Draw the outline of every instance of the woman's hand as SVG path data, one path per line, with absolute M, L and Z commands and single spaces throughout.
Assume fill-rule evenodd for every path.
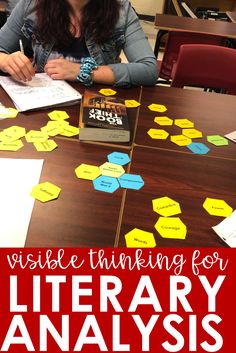
M 58 80 L 62 80 L 75 81 L 80 71 L 80 64 L 72 62 L 63 58 L 57 58 L 59 59 L 55 59 L 49 60 L 45 66 L 45 72 L 53 79 Z
M 12 78 L 18 81 L 22 81 L 24 82 L 31 81 L 32 79 L 35 75 L 35 71 L 31 62 L 28 57 L 23 54 L 22 52 L 18 51 L 11 54 L 0 53 L 0 69 L 4 72 L 10 74 Z

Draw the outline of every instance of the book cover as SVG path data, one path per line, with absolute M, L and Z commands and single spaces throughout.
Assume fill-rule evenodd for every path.
M 92 91 L 86 90 L 84 93 L 83 99 L 81 103 L 80 118 L 79 128 L 80 126 L 79 140 L 88 140 L 108 142 L 128 142 L 130 139 L 130 130 L 126 107 L 123 99 L 116 97 L 110 97 L 104 96 Z

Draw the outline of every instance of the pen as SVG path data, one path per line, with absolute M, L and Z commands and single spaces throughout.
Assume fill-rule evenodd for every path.
M 20 50 L 24 55 L 24 50 L 22 40 L 20 39 L 19 42 Z

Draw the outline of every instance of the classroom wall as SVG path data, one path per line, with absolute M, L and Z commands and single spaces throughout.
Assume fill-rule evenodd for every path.
M 164 2 L 166 1 L 162 0 L 131 0 L 131 3 L 136 10 L 139 14 L 151 15 L 155 15 L 157 13 L 161 13 L 163 12 Z

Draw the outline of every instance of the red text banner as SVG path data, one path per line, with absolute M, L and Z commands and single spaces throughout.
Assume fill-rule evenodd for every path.
M 236 253 L 234 249 L 80 249 L 28 249 L 2 249 L 0 256 L 0 351 L 16 353 L 35 352 L 88 352 L 92 353 L 103 352 L 131 352 L 135 353 L 148 352 L 156 353 L 179 352 L 183 353 L 194 352 L 213 352 L 228 353 L 234 351 L 235 343 L 236 291 Z

